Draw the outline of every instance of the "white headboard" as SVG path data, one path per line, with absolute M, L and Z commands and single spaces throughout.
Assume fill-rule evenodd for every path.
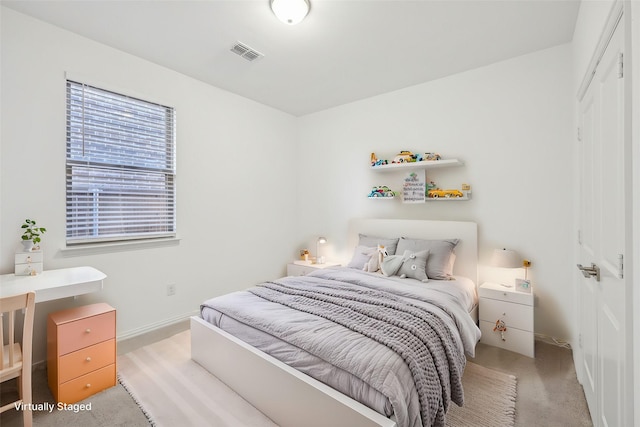
M 394 238 L 399 237 L 404 237 L 422 239 L 446 239 L 457 238 L 461 241 L 456 247 L 456 260 L 454 266 L 454 274 L 471 278 L 477 286 L 478 278 L 478 256 L 477 233 L 477 224 L 473 222 L 417 220 L 387 219 L 353 219 L 349 221 L 348 245 L 351 250 L 358 245 L 358 237 L 360 233 L 374 236 Z

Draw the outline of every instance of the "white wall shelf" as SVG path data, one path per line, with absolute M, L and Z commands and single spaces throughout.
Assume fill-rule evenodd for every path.
M 384 165 L 371 166 L 371 169 L 377 172 L 403 172 L 415 170 L 424 170 L 440 168 L 463 166 L 464 162 L 458 159 L 442 159 L 440 160 L 430 160 L 417 162 L 391 163 Z M 425 202 L 456 201 L 467 201 L 471 199 L 471 191 L 463 190 L 464 196 L 462 197 L 441 197 L 435 198 L 425 197 Z
M 390 163 L 385 165 L 371 166 L 371 169 L 377 172 L 385 172 L 400 171 L 421 169 L 425 169 L 460 166 L 464 165 L 463 161 L 456 159 L 443 159 L 440 160 L 399 163 Z

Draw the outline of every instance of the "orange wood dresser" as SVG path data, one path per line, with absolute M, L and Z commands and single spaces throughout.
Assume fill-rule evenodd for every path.
M 47 325 L 47 348 L 48 382 L 55 400 L 69 404 L 77 402 L 116 384 L 116 312 L 114 308 L 105 303 L 98 303 L 61 311 L 49 314 Z

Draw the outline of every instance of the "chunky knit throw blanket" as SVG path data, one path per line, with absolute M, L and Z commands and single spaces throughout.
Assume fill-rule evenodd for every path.
M 461 406 L 463 402 L 462 375 L 466 361 L 455 342 L 452 333 L 439 317 L 427 309 L 413 305 L 392 294 L 347 283 L 334 283 L 329 286 L 296 282 L 266 282 L 248 291 L 266 300 L 322 317 L 366 336 L 388 347 L 401 356 L 411 371 L 419 397 L 423 426 L 444 426 L 446 414 L 450 400 Z

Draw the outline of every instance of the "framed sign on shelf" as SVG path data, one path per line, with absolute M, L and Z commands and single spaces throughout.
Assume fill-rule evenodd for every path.
M 403 196 L 403 203 L 425 203 L 426 185 L 426 175 L 424 170 L 417 170 L 409 173 L 404 180 L 402 192 Z

